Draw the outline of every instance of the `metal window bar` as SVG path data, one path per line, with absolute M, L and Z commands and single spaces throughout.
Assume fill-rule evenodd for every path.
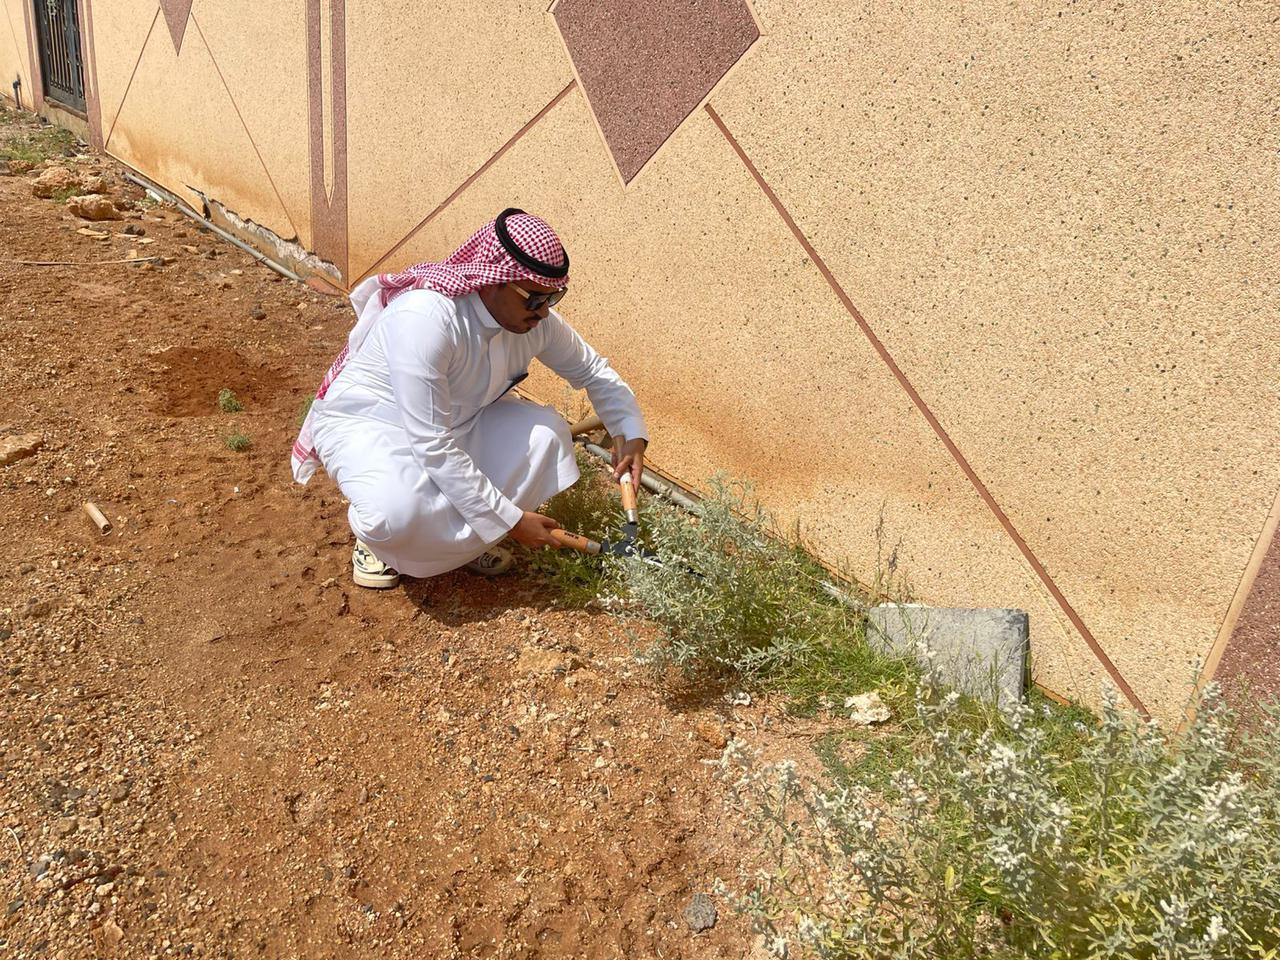
M 35 10 L 44 92 L 46 97 L 83 113 L 86 109 L 77 7 L 77 0 L 32 0 Z

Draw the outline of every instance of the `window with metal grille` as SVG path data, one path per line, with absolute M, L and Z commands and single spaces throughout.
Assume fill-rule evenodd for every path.
M 77 0 L 33 0 L 35 11 L 44 93 L 46 97 L 83 113 L 86 109 L 77 8 Z

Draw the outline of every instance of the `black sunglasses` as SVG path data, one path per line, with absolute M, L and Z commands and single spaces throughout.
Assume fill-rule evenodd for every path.
M 525 299 L 527 308 L 532 311 L 537 311 L 544 306 L 551 307 L 561 301 L 567 292 L 567 287 L 548 292 L 536 292 L 528 291 L 513 282 L 511 286 Z

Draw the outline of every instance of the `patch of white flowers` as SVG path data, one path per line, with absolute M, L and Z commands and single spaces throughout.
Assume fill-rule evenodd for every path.
M 730 896 L 748 914 L 772 957 L 961 960 L 968 958 L 1113 958 L 1117 960 L 1201 960 L 1280 956 L 1280 709 L 1271 708 L 1257 727 L 1237 731 L 1213 686 L 1205 692 L 1194 723 L 1180 736 L 1170 739 L 1155 724 L 1127 715 L 1110 696 L 1096 725 L 1080 724 L 1078 741 L 1055 752 L 1048 748 L 1038 712 L 1020 706 L 1005 712 L 1001 723 L 977 733 L 955 720 L 955 696 L 938 697 L 927 673 L 917 692 L 916 713 L 922 729 L 914 753 L 891 776 L 882 796 L 857 783 L 807 784 L 790 762 L 767 766 L 739 740 L 731 741 L 718 763 L 736 803 L 766 844 L 771 865 L 745 891 Z

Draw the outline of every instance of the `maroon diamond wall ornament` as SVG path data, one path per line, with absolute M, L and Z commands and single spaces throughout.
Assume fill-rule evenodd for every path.
M 194 0 L 159 0 L 161 9 L 163 13 L 175 47 L 175 52 L 180 53 L 181 46 L 193 1 Z
M 630 181 L 759 36 L 758 27 L 745 1 L 737 0 L 560 0 L 552 12 L 612 157 L 626 183 Z

